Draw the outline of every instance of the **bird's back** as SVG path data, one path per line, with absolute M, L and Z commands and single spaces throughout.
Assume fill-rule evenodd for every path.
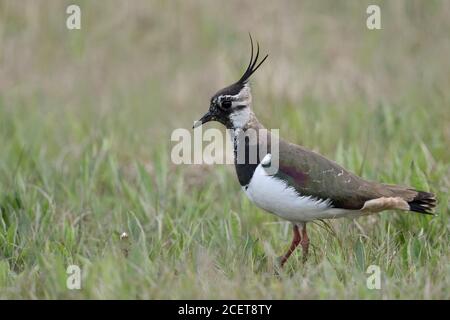
M 279 146 L 279 170 L 276 176 L 288 182 L 289 186 L 294 187 L 299 194 L 312 196 L 321 199 L 329 199 L 335 208 L 339 208 L 353 210 L 361 210 L 369 200 L 388 198 L 399 198 L 397 203 L 383 204 L 386 206 L 394 206 L 386 209 L 396 209 L 411 210 L 406 206 L 410 202 L 414 202 L 417 197 L 422 198 L 429 198 L 429 204 L 434 204 L 434 195 L 424 192 L 417 191 L 411 188 L 402 186 L 385 184 L 366 180 L 347 170 L 335 162 L 317 153 L 300 146 L 285 141 L 280 139 Z

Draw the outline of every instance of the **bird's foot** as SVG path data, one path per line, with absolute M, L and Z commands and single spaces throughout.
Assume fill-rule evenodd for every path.
M 280 275 L 283 271 L 283 267 L 286 261 L 286 260 L 285 256 L 280 256 L 276 258 L 274 262 L 274 275 L 276 276 L 280 276 Z

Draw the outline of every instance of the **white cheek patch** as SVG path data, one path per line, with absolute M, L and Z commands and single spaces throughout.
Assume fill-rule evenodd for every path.
M 237 95 L 223 95 L 218 98 L 218 103 L 221 104 L 222 102 L 227 100 L 232 102 L 231 105 L 231 113 L 229 114 L 229 118 L 232 124 L 235 129 L 242 128 L 250 121 L 251 117 L 251 113 L 250 108 L 252 100 L 249 84 L 245 84 Z
M 247 124 L 250 119 L 250 110 L 247 106 L 245 108 L 232 112 L 229 117 L 235 129 L 236 128 L 242 128 Z

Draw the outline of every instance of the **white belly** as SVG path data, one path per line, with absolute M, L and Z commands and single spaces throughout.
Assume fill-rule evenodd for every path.
M 361 214 L 356 210 L 349 210 L 333 208 L 329 199 L 325 200 L 321 200 L 308 196 L 301 196 L 294 188 L 290 187 L 283 181 L 267 174 L 263 167 L 260 164 L 256 169 L 252 178 L 248 186 L 243 188 L 244 191 L 250 200 L 256 204 L 257 206 L 282 218 L 294 222 L 304 222 L 319 219 L 325 219 L 338 218 L 344 216 L 352 216 Z

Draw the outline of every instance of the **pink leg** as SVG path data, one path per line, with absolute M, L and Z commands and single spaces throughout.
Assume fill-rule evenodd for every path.
M 298 226 L 294 224 L 293 227 L 294 236 L 289 249 L 283 257 L 282 255 L 281 262 L 281 267 L 283 267 L 286 262 L 301 241 L 301 237 L 299 231 Z
M 303 255 L 303 261 L 304 263 L 307 259 L 308 254 L 309 250 L 309 242 L 310 244 L 309 238 L 307 234 L 306 228 L 306 224 L 304 224 L 302 229 L 301 232 L 301 239 L 300 243 L 302 247 Z
M 294 233 L 292 241 L 289 249 L 284 256 L 281 257 L 281 267 L 283 267 L 286 262 L 291 255 L 299 244 L 302 246 L 303 256 L 304 263 L 307 259 L 309 248 L 309 244 L 310 242 L 307 233 L 306 229 L 306 225 L 305 223 L 301 225 L 300 224 L 301 231 L 299 231 L 299 226 L 296 224 L 293 225 L 293 233 Z

